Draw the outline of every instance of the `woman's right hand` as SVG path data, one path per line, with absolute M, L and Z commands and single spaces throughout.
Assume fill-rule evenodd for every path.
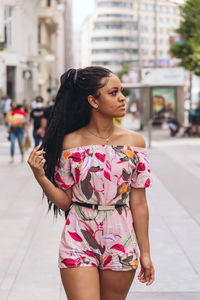
M 154 267 L 153 265 L 149 254 L 145 255 L 141 254 L 140 256 L 140 260 L 141 268 L 140 272 L 138 276 L 139 281 L 142 283 L 146 283 L 147 286 L 151 285 L 154 282 L 155 278 L 155 272 Z
M 38 146 L 34 148 L 30 155 L 28 159 L 28 163 L 31 168 L 36 179 L 41 179 L 39 178 L 45 177 L 44 165 L 46 161 L 43 156 L 45 152 L 43 150 L 39 150 L 40 146 L 39 144 Z

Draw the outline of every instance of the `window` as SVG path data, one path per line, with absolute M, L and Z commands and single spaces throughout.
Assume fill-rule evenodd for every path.
M 41 39 L 41 24 L 38 24 L 38 42 L 40 45 Z
M 47 0 L 47 6 L 50 7 L 51 5 L 51 0 Z
M 5 47 L 8 48 L 12 47 L 12 7 L 8 6 L 5 7 L 4 16 L 4 39 Z
M 156 11 L 160 12 L 161 10 L 161 6 L 157 5 L 156 7 Z
M 135 23 L 96 23 L 95 25 L 95 29 L 127 29 L 131 30 L 129 29 L 134 29 L 136 30 L 137 28 L 137 24 Z
M 110 61 L 111 60 L 107 61 L 92 61 L 92 65 L 99 65 L 103 66 L 102 65 L 106 66 L 110 65 L 115 66 L 122 66 L 124 64 L 131 64 L 132 66 L 136 66 L 138 65 L 138 61 L 131 60 L 125 61 L 118 61 L 120 60 L 114 61 Z
M 165 6 L 162 6 L 161 9 L 162 12 L 166 12 L 166 10 L 167 10 Z
M 129 18 L 129 20 L 133 19 L 133 15 L 125 14 L 99 14 L 98 17 L 101 18 L 123 18 L 128 20 Z
M 142 49 L 142 54 L 144 55 L 148 55 L 148 50 L 146 49 Z
M 142 29 L 142 32 L 148 32 L 148 27 L 143 25 L 141 29 Z
M 92 49 L 92 54 L 126 54 L 124 53 L 133 54 L 138 54 L 138 49 L 126 49 L 122 48 L 116 49 L 116 48 L 114 49 Z
M 160 57 L 161 56 L 163 55 L 163 51 L 161 49 L 159 52 Z
M 128 8 L 132 8 L 133 6 L 134 5 L 130 2 L 124 2 L 110 1 L 107 1 L 103 2 L 99 2 L 98 5 L 100 7 L 119 7 Z
M 113 37 L 94 37 L 92 38 L 92 42 L 96 42 L 109 41 L 116 42 L 114 41 L 119 42 L 124 42 L 128 41 L 137 42 L 138 40 L 138 38 L 137 37 L 133 37 L 119 36 L 115 36 Z
M 148 44 L 148 39 L 143 37 L 142 39 L 141 37 L 141 43 L 144 44 Z
M 150 4 L 148 5 L 147 6 L 147 7 L 149 11 L 153 11 L 154 10 L 154 6 Z

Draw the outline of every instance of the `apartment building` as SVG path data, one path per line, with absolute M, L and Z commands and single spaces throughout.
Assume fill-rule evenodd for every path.
M 117 0 L 111 1 L 105 0 L 95 0 L 95 9 L 93 15 L 85 20 L 82 27 L 81 38 L 81 66 L 92 65 L 101 65 L 109 67 L 116 72 L 120 70 L 123 64 L 128 64 L 133 67 L 160 66 L 167 66 L 174 65 L 169 53 L 170 41 L 170 37 L 174 34 L 174 30 L 178 27 L 180 20 L 179 8 L 175 2 L 163 0 Z

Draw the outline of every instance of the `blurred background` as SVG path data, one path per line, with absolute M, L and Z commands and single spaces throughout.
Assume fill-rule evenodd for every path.
M 47 214 L 47 204 L 42 199 L 42 193 L 25 162 L 32 148 L 42 140 L 53 105 L 61 74 L 69 68 L 79 68 L 91 65 L 105 66 L 117 74 L 122 82 L 127 100 L 127 115 L 122 119 L 115 119 L 116 123 L 128 129 L 140 132 L 145 138 L 150 154 L 154 185 L 147 193 L 149 201 L 150 216 L 150 235 L 153 260 L 156 268 L 157 280 L 151 287 L 146 288 L 135 280 L 127 299 L 159 299 L 200 299 L 200 211 L 199 190 L 200 168 L 200 38 L 200 0 L 113 0 L 0 0 L 0 167 L 0 178 L 1 182 L 0 205 L 0 299 L 19 300 L 46 300 L 65 299 L 57 267 L 57 255 L 60 236 L 64 222 L 64 216 L 54 220 L 51 213 Z

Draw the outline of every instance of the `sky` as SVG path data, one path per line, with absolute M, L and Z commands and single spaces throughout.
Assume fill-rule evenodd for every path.
M 94 7 L 94 0 L 73 0 L 73 21 L 75 29 L 81 28 L 80 27 L 83 21 L 88 15 L 92 14 Z

